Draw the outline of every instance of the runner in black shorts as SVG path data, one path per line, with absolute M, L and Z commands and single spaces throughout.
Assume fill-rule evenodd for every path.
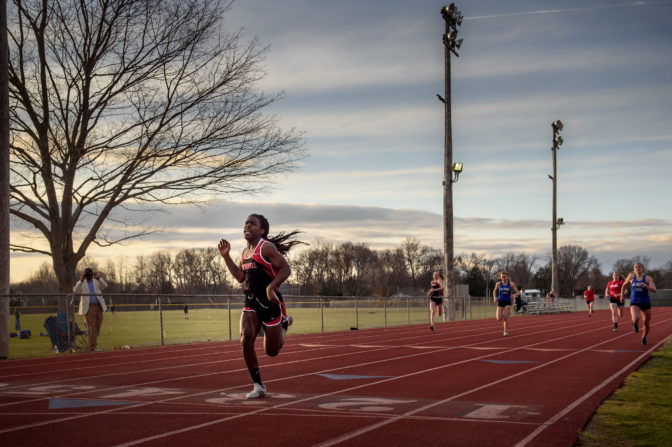
M 651 313 L 651 305 L 649 293 L 656 293 L 657 289 L 652 278 L 644 274 L 644 268 L 643 264 L 638 262 L 634 264 L 633 273 L 630 273 L 624 282 L 621 293 L 622 298 L 625 294 L 626 288 L 629 284 L 631 288 L 630 303 L 630 309 L 634 332 L 639 332 L 639 322 L 641 319 L 643 328 L 641 342 L 644 346 L 647 344 L 647 337 L 650 331 Z
M 609 297 L 610 306 L 612 315 L 613 328 L 613 332 L 618 332 L 618 320 L 623 317 L 623 312 L 624 300 L 621 292 L 624 282 L 624 278 L 617 272 L 613 272 L 612 275 L 613 280 L 608 283 L 605 290 L 605 297 Z
M 253 214 L 247 218 L 244 227 L 244 237 L 248 245 L 242 255 L 240 263 L 236 264 L 230 256 L 230 243 L 222 238 L 218 245 L 219 251 L 233 277 L 245 285 L 245 300 L 240 325 L 243 355 L 254 384 L 253 390 L 245 396 L 249 399 L 265 397 L 266 389 L 261 379 L 258 360 L 254 346 L 257 335 L 263 327 L 264 334 L 264 349 L 266 354 L 272 357 L 278 355 L 283 345 L 287 328 L 292 322 L 292 318 L 286 315 L 284 302 L 278 290 L 279 286 L 289 277 L 291 270 L 284 256 L 292 247 L 303 242 L 294 240 L 297 230 L 287 234 L 281 233 L 274 237 L 269 237 L 269 222 L 263 215 Z
M 443 292 L 444 288 L 443 277 L 440 273 L 435 271 L 433 274 L 433 278 L 430 289 L 427 293 L 427 296 L 430 297 L 430 329 L 434 332 L 434 316 L 438 306 L 438 315 L 442 317 L 443 301 Z
M 519 295 L 520 293 L 515 284 L 511 281 L 506 272 L 500 272 L 499 274 L 500 280 L 496 284 L 493 291 L 493 297 L 494 301 L 497 305 L 496 316 L 497 321 L 503 321 L 503 335 L 508 337 L 508 321 L 511 309 L 512 299 Z

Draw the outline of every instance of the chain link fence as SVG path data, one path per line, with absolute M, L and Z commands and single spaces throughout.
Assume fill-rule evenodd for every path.
M 111 294 L 102 294 L 107 307 L 98 339 L 98 347 L 104 350 L 127 349 L 149 346 L 230 340 L 239 338 L 239 325 L 244 299 L 243 295 L 175 295 Z M 294 324 L 289 330 L 289 334 L 328 332 L 394 326 L 429 324 L 429 301 L 426 297 L 412 296 L 388 297 L 342 297 L 296 296 L 284 296 L 288 314 L 294 317 Z M 10 358 L 24 358 L 84 351 L 86 347 L 86 324 L 84 316 L 77 314 L 81 296 L 70 294 L 24 294 L 0 297 L 10 300 Z M 491 298 L 479 297 L 444 299 L 444 317 L 435 316 L 435 322 L 481 319 L 494 317 L 496 306 Z M 582 311 L 586 309 L 585 301 L 578 299 L 557 299 L 552 303 L 530 301 L 517 313 L 512 310 L 512 315 Z M 597 299 L 594 310 L 609 308 L 609 300 Z M 60 344 L 53 341 L 53 331 L 58 331 L 64 342 Z

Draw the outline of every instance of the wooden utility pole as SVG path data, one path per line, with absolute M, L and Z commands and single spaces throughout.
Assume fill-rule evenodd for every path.
M 449 6 L 444 6 L 441 11 L 445 24 L 445 32 L 443 36 L 445 68 L 445 91 L 443 99 L 439 94 L 439 99 L 444 103 L 445 115 L 444 157 L 443 204 L 444 252 L 445 289 L 444 289 L 449 311 L 449 317 L 453 317 L 453 308 L 450 300 L 455 298 L 454 258 L 453 251 L 453 215 L 452 184 L 457 180 L 453 178 L 452 143 L 451 81 L 451 53 L 459 56 L 457 52 L 462 43 L 462 39 L 457 39 L 457 28 L 462 24 L 462 16 L 453 2 L 452 2 Z
M 9 278 L 10 274 L 9 261 L 9 103 L 8 80 L 8 45 L 6 0 L 0 0 L 0 128 L 0 242 L 0 359 L 5 359 L 9 357 Z

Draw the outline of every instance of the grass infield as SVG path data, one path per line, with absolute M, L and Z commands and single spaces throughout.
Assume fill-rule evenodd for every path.
M 672 446 L 672 340 L 668 340 L 643 366 L 626 379 L 625 384 L 603 402 L 580 435 L 577 445 L 595 447 Z

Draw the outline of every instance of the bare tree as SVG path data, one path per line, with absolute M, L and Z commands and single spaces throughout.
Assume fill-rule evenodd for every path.
M 226 284 L 226 267 L 216 248 L 202 248 L 200 249 L 187 249 L 179 251 L 174 257 L 173 266 L 175 287 L 178 292 L 185 293 L 194 293 L 221 292 Z
M 428 251 L 428 247 L 421 245 L 421 243 L 418 239 L 407 238 L 402 242 L 401 247 L 409 277 L 411 278 L 414 293 L 418 293 L 418 277 L 421 271 L 423 261 Z
M 558 250 L 559 290 L 560 296 L 564 296 L 569 297 L 573 296 L 577 287 L 577 282 L 579 278 L 594 269 L 599 269 L 599 264 L 596 258 L 592 256 L 582 247 L 573 245 L 562 246 Z
M 153 293 L 174 293 L 175 289 L 173 283 L 173 260 L 171 254 L 167 251 L 158 251 L 144 257 L 144 276 L 136 276 L 136 283 L 145 285 L 148 290 Z M 142 271 L 138 268 L 138 272 Z
M 222 18 L 232 5 L 230 0 L 80 0 L 15 0 L 9 13 L 10 71 L 11 167 L 10 212 L 17 228 L 37 232 L 43 243 L 12 243 L 12 250 L 50 255 L 61 292 L 69 290 L 78 264 L 92 244 L 107 246 L 145 235 L 154 229 L 130 225 L 129 212 L 148 210 L 147 204 L 163 205 L 203 203 L 231 193 L 250 192 L 275 175 L 293 169 L 304 154 L 300 134 L 294 130 L 281 131 L 274 117 L 261 113 L 283 95 L 268 95 L 253 88 L 263 76 L 261 64 L 267 50 L 255 40 L 245 44 L 241 32 L 225 32 Z
M 390 296 L 402 292 L 402 289 L 405 289 L 409 279 L 408 272 L 406 268 L 405 256 L 402 248 L 381 250 L 378 254 L 379 261 L 378 266 L 378 271 L 376 284 L 374 292 L 379 296 Z M 415 288 L 411 292 L 416 293 Z

